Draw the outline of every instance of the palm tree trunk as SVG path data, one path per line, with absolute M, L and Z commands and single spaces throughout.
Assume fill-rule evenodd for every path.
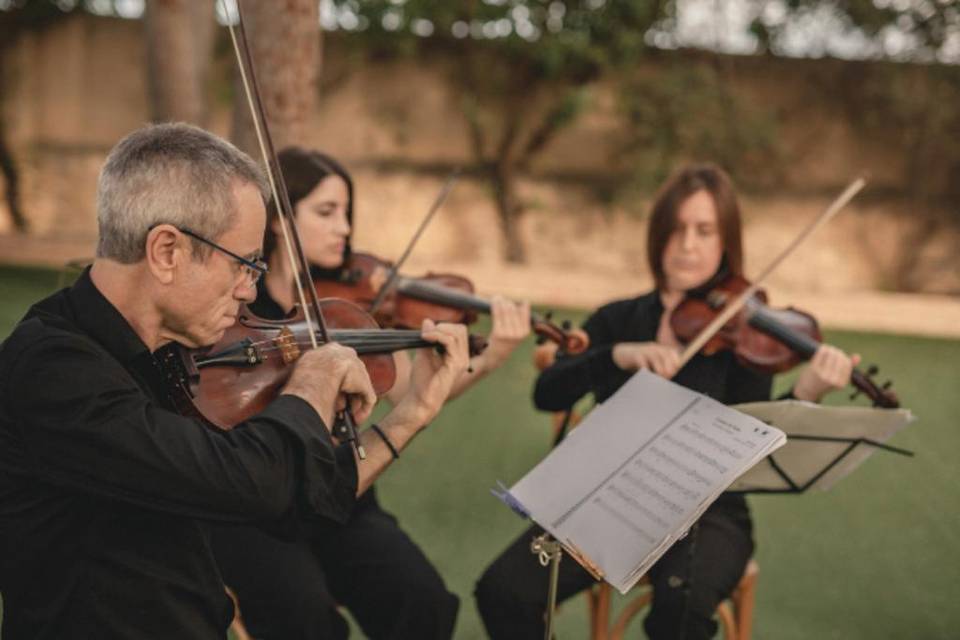
M 215 24 L 212 0 L 148 0 L 146 8 L 145 21 L 147 56 L 147 76 L 152 120 L 157 122 L 184 121 L 203 126 L 207 123 L 206 84 L 210 65 Z
M 271 135 L 278 150 L 290 144 L 304 144 L 309 116 L 315 111 L 317 98 L 317 84 L 320 68 L 320 53 L 321 35 L 317 0 L 286 0 L 282 4 L 272 0 L 243 0 L 244 19 L 252 57 Z M 255 134 L 245 96 L 237 78 L 233 112 L 232 139 L 237 146 L 255 157 L 260 158 Z
M 29 227 L 20 207 L 19 194 L 19 174 L 14 159 L 7 143 L 4 128 L 0 122 L 0 171 L 4 176 L 6 184 L 5 197 L 14 226 L 19 232 L 26 232 Z

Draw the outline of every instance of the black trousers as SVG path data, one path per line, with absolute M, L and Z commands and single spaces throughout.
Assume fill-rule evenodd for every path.
M 714 637 L 718 626 L 713 617 L 717 605 L 731 593 L 736 586 L 753 552 L 752 527 L 746 503 L 741 496 L 726 494 L 706 511 L 690 534 L 675 544 L 648 572 L 653 590 L 653 603 L 643 626 L 651 640 L 705 640 Z M 534 526 L 518 538 L 488 567 L 476 585 L 475 596 L 478 609 L 489 636 L 494 640 L 540 640 L 545 634 L 545 613 L 549 573 L 529 550 L 531 539 L 543 531 Z M 564 557 L 560 564 L 557 599 L 561 602 L 590 587 L 596 582 L 583 568 L 569 557 Z
M 213 548 L 226 584 L 237 594 L 245 624 L 257 640 L 311 640 L 348 638 L 349 627 L 336 605 L 346 607 L 370 639 L 447 639 L 452 636 L 459 604 L 458 598 L 447 590 L 442 579 L 416 544 L 401 530 L 396 519 L 381 508 L 370 491 L 361 500 L 347 525 L 307 524 L 304 535 L 295 542 L 283 542 L 254 527 L 216 527 L 212 535 Z

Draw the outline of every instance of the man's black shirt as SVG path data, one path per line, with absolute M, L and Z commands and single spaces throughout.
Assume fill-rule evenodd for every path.
M 345 520 L 354 505 L 357 479 L 353 453 L 346 447 L 335 447 L 321 419 L 307 402 L 292 396 L 281 396 L 264 411 L 229 432 L 218 432 L 171 411 L 155 359 L 124 318 L 97 289 L 86 271 L 75 285 L 35 305 L 0 347 L 0 590 L 3 596 L 3 639 L 40 638 L 224 638 L 233 610 L 210 551 L 206 521 L 229 522 L 271 521 L 300 514 Z

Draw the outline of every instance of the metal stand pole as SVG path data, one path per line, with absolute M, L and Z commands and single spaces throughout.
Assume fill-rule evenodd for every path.
M 537 554 L 541 565 L 545 567 L 549 565 L 550 571 L 545 626 L 545 640 L 553 640 L 553 625 L 556 606 L 559 566 L 562 555 L 562 547 L 560 543 L 553 539 L 545 533 L 534 538 L 531 544 L 531 552 Z

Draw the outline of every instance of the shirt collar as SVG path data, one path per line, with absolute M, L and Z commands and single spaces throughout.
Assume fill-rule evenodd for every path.
M 103 346 L 109 353 L 122 362 L 129 362 L 149 351 L 139 336 L 118 310 L 99 290 L 90 278 L 90 267 L 87 267 L 67 293 L 76 324 L 86 333 Z

